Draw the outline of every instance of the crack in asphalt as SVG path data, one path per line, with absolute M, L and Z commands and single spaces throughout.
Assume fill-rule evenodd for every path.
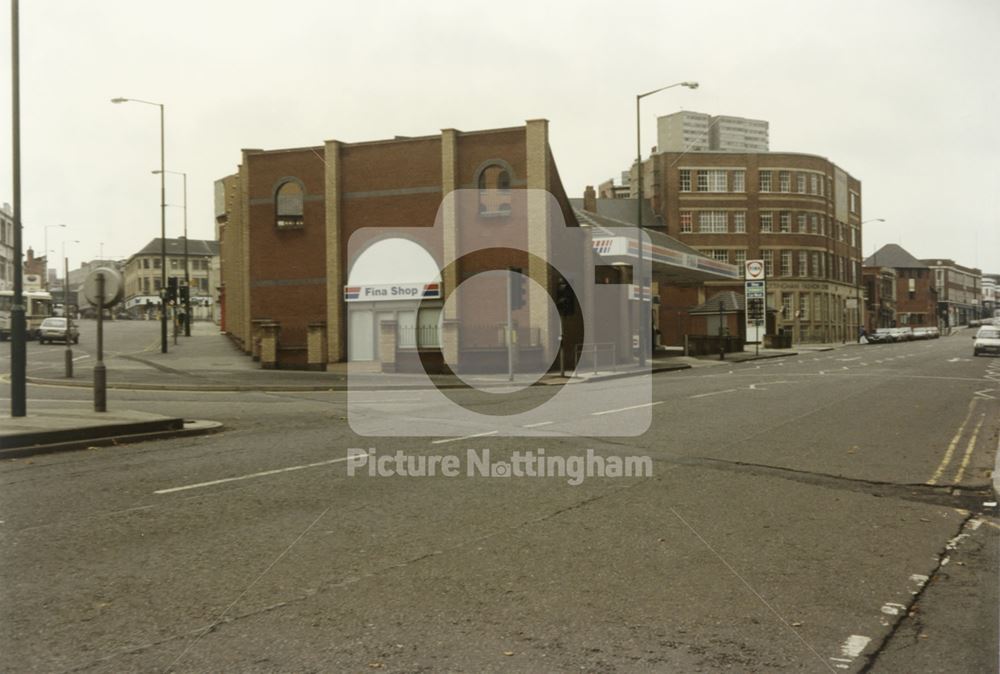
M 911 611 L 938 576 L 945 564 L 951 550 L 957 545 L 961 535 L 972 520 L 976 519 L 977 515 L 969 512 L 959 524 L 956 534 L 947 541 L 938 555 L 937 563 L 925 582 L 915 591 L 904 605 L 905 610 L 899 611 L 898 617 L 883 636 L 877 647 L 871 652 L 865 655 L 865 664 L 858 670 L 858 674 L 867 674 L 873 670 L 879 657 L 888 647 L 890 643 L 905 622 Z

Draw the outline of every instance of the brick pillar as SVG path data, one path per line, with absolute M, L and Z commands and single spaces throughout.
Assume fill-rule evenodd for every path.
M 274 321 L 261 324 L 260 329 L 261 334 L 260 343 L 260 361 L 262 369 L 276 369 L 278 365 L 278 349 L 280 330 L 280 325 Z
M 307 369 L 312 370 L 325 370 L 327 361 L 327 338 L 326 323 L 321 321 L 308 324 L 307 345 Z
M 251 321 L 250 333 L 250 352 L 254 361 L 259 361 L 261 358 L 261 345 L 262 331 L 261 329 L 263 325 L 272 322 L 268 319 L 256 319 Z
M 451 371 L 458 371 L 460 362 L 460 338 L 459 321 L 446 319 L 442 321 L 442 330 L 440 344 L 445 367 L 451 369 Z
M 396 372 L 397 331 L 397 322 L 394 320 L 384 320 L 379 323 L 378 356 L 381 363 L 381 372 Z

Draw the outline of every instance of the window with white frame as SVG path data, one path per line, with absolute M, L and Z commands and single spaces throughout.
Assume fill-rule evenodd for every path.
M 732 192 L 745 192 L 745 170 L 735 170 L 732 174 Z
M 708 170 L 708 191 L 713 192 L 727 192 L 727 171 L 723 170 L 713 170 Z
M 760 216 L 760 232 L 764 233 L 768 233 L 773 231 L 773 214 L 770 212 L 761 212 L 759 218 Z
M 765 277 L 769 277 L 773 276 L 773 250 L 761 250 L 761 256 L 764 261 L 765 265 Z
M 781 263 L 781 276 L 792 276 L 792 253 L 789 251 L 782 251 L 780 259 Z
M 799 293 L 799 319 L 803 321 L 808 321 L 810 317 L 810 296 L 806 293 Z
M 807 216 L 803 213 L 798 213 L 797 216 L 797 231 L 800 233 L 807 233 Z
M 789 292 L 781 292 L 781 304 L 782 318 L 787 320 L 792 318 L 792 306 L 793 294 Z
M 817 194 L 818 190 L 818 185 L 819 183 L 817 174 L 810 174 L 810 194 Z
M 849 192 L 850 206 L 850 212 L 857 213 L 857 194 L 853 192 Z
M 789 171 L 779 171 L 779 191 L 783 193 L 788 193 L 791 189 L 791 177 Z
M 838 280 L 846 280 L 845 271 L 845 261 L 843 257 L 838 257 Z
M 738 249 L 734 251 L 734 263 L 742 269 L 745 265 L 747 258 L 747 253 L 746 249 Z
M 772 189 L 771 171 L 759 171 L 759 192 L 769 193 Z
M 742 211 L 738 211 L 733 213 L 734 232 L 739 233 L 745 233 L 746 229 L 746 213 Z
M 698 213 L 699 229 L 699 233 L 725 233 L 728 231 L 727 224 L 727 213 L 724 211 L 703 211 Z
M 820 266 L 819 262 L 820 258 L 819 253 L 813 251 L 812 256 L 812 271 L 814 276 L 819 276 L 819 270 Z
M 858 233 L 857 228 L 851 227 L 851 247 L 857 247 Z
M 706 250 L 701 250 L 704 254 L 716 261 L 725 262 L 729 263 L 729 253 L 727 249 L 710 249 Z
M 806 176 L 800 172 L 796 177 L 796 191 L 799 193 L 806 193 Z
M 817 214 L 812 214 L 810 220 L 810 233 L 815 234 L 819 233 L 819 219 Z
M 693 231 L 692 222 L 692 213 L 688 211 L 680 212 L 679 220 L 680 218 L 680 229 L 681 233 L 690 233 Z
M 708 179 L 708 172 L 700 169 L 697 173 L 697 191 L 701 192 L 708 191 L 709 184 Z
M 785 233 L 789 233 L 791 230 L 791 217 L 790 213 L 786 212 L 781 212 L 779 218 L 779 228 L 780 232 Z
M 681 169 L 679 172 L 679 190 L 682 192 L 691 192 L 691 173 L 690 169 Z
M 805 251 L 798 251 L 798 276 L 803 277 L 808 276 L 808 253 Z

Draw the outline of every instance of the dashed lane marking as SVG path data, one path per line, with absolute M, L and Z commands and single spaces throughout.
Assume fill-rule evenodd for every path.
M 470 439 L 495 435 L 500 431 L 497 430 L 493 430 L 491 431 L 467 435 L 458 437 L 441 439 L 433 441 L 431 444 L 442 444 L 459 441 Z
M 265 471 L 233 477 L 169 488 L 154 491 L 153 494 L 160 495 L 207 487 L 233 482 L 246 480 L 289 472 L 301 470 L 309 468 L 319 467 L 345 461 L 352 457 L 346 456 L 325 461 L 299 465 Z
M 725 390 L 699 394 L 688 397 L 691 399 L 702 398 L 711 396 L 733 392 L 737 391 L 739 389 L 729 389 Z
M 664 401 L 657 401 L 636 405 L 591 413 L 592 416 L 598 416 L 628 411 L 650 407 L 661 404 Z

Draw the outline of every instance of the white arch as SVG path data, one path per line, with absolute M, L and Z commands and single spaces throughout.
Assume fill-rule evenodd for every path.
M 398 283 L 428 283 L 440 281 L 440 271 L 433 257 L 419 244 L 411 240 L 403 238 L 389 238 L 374 242 L 359 255 L 352 265 L 348 277 L 348 285 L 372 285 Z

